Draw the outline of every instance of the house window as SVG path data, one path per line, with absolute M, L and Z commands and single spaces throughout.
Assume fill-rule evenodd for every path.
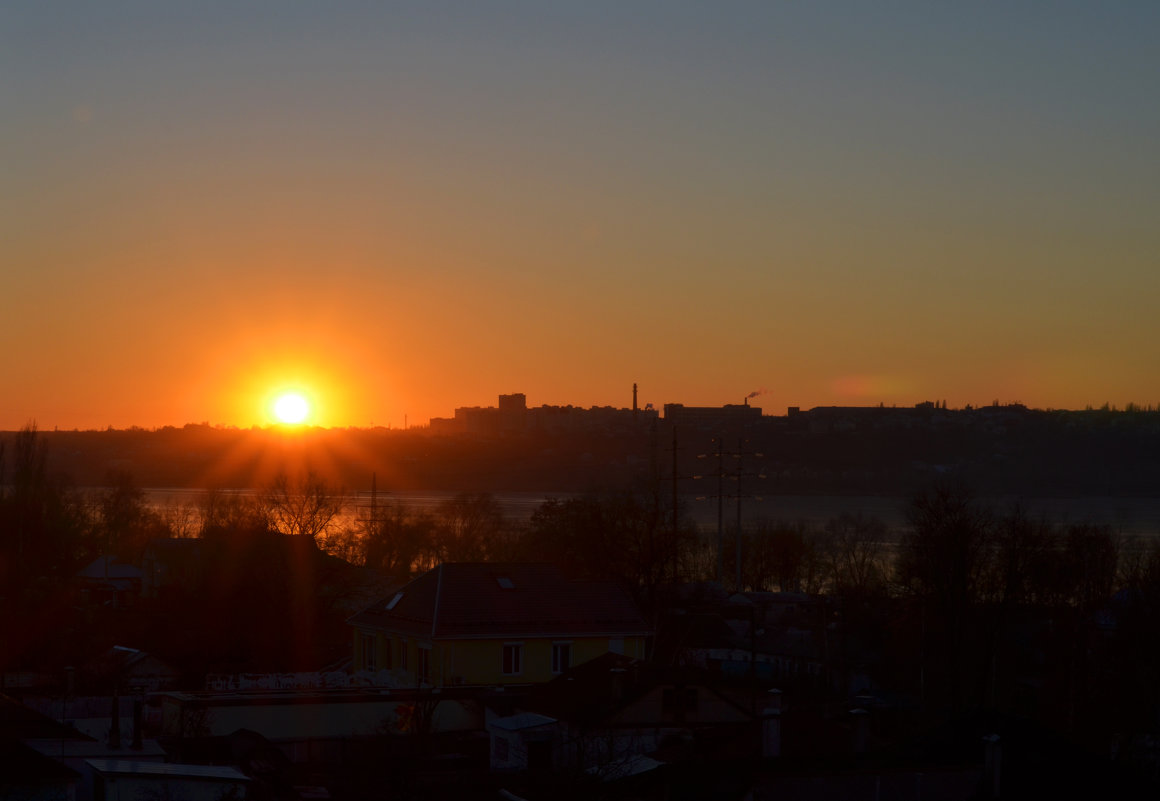
M 371 634 L 362 634 L 361 644 L 363 661 L 363 668 L 368 671 L 377 671 L 376 648 L 375 635 Z
M 405 640 L 400 640 L 400 668 L 404 671 L 408 670 L 408 642 Z
M 389 671 L 392 667 L 392 640 L 389 638 L 385 638 L 383 646 L 383 667 Z
M 625 653 L 624 638 L 610 638 L 608 649 L 611 653 L 623 655 Z
M 431 651 L 430 647 L 426 647 L 421 645 L 418 649 L 418 668 L 417 673 L 418 677 L 421 681 L 430 683 L 430 657 Z
M 505 675 L 519 675 L 522 671 L 522 643 L 505 643 L 503 647 L 502 666 L 502 673 Z
M 571 665 L 571 642 L 560 642 L 552 644 L 551 659 L 552 664 L 551 667 L 552 673 L 557 674 L 565 672 Z

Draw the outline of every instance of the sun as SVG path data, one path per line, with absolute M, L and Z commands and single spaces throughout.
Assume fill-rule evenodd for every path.
M 273 407 L 274 416 L 280 422 L 286 424 L 300 424 L 306 420 L 310 412 L 310 405 L 308 401 L 303 395 L 296 392 L 287 392 L 278 396 Z

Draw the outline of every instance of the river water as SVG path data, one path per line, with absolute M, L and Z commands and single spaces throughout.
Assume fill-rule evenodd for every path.
M 1127 536 L 1155 536 L 1160 534 L 1160 498 L 1083 497 L 1077 498 L 1028 498 L 1001 497 L 983 499 L 985 505 L 1000 513 L 1009 511 L 1018 499 L 1029 516 L 1044 519 L 1059 525 L 1087 523 L 1110 526 L 1115 532 Z M 742 523 L 744 528 L 760 520 L 803 521 L 819 528 L 828 520 L 843 513 L 860 513 L 881 518 L 893 531 L 905 530 L 908 498 L 893 496 L 823 495 L 767 495 L 762 499 L 744 499 L 742 503 Z M 564 499 L 573 496 L 569 493 L 503 492 L 493 494 L 506 517 L 516 523 L 526 523 L 538 507 L 551 498 Z M 413 492 L 378 492 L 376 500 L 379 506 L 398 503 L 417 511 L 435 512 L 439 505 L 460 493 L 450 491 L 417 491 Z M 156 509 L 196 507 L 206 491 L 197 489 L 156 488 L 146 490 L 149 505 Z M 683 511 L 705 530 L 715 530 L 717 519 L 717 502 L 684 495 L 680 500 Z M 349 499 L 347 518 L 351 523 L 370 509 L 371 493 L 363 491 Z M 725 526 L 733 526 L 737 518 L 736 501 L 726 500 L 723 510 Z M 253 495 L 251 490 L 236 490 L 241 495 Z

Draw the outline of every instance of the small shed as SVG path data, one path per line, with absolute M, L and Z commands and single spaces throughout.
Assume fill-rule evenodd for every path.
M 488 721 L 487 728 L 491 741 L 491 771 L 507 772 L 551 770 L 553 750 L 558 726 L 556 718 L 534 713 L 526 712 L 505 717 L 495 718 Z

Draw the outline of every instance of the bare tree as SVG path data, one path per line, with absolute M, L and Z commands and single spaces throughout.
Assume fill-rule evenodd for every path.
M 903 588 L 931 601 L 938 612 L 947 616 L 947 623 L 959 624 L 967 607 L 979 599 L 987 566 L 988 550 L 993 529 L 989 514 L 979 506 L 971 493 L 962 488 L 939 486 L 919 493 L 914 497 L 908 510 L 910 531 L 902 538 L 896 568 L 896 577 Z
M 40 538 L 49 486 L 47 475 L 47 449 L 42 437 L 38 436 L 36 422 L 30 422 L 17 433 L 13 442 L 14 448 L 11 485 L 5 498 L 6 523 L 4 527 L 14 535 L 13 550 L 15 554 L 14 562 L 21 572 L 38 559 L 28 557 L 36 552 L 36 543 Z
M 365 566 L 373 568 L 395 578 L 406 579 L 417 569 L 429 562 L 433 564 L 438 561 L 434 553 L 435 521 L 429 514 L 414 512 L 401 503 L 386 504 L 377 510 L 374 520 L 362 520 L 364 532 L 359 541 L 361 561 Z
M 3 454 L 10 459 L 8 476 L 0 468 L 0 584 L 22 585 L 31 580 L 74 568 L 77 560 L 85 557 L 85 537 L 92 524 L 78 492 L 62 478 L 49 473 L 47 447 L 34 422 L 30 422 L 13 436 L 11 452 Z
M 519 542 L 519 552 L 524 558 L 551 561 L 563 566 L 573 575 L 589 579 L 621 581 L 646 598 L 652 597 L 657 587 L 689 566 L 681 556 L 696 546 L 697 536 L 695 528 L 683 521 L 675 532 L 666 524 L 647 495 L 630 492 L 604 492 L 562 499 L 551 499 L 541 504 L 533 514 L 524 535 Z
M 200 526 L 198 510 L 193 503 L 176 503 L 172 502 L 167 504 L 156 513 L 171 537 L 186 539 L 196 537 Z
M 1004 608 L 1035 600 L 1042 601 L 1050 599 L 1050 574 L 1056 559 L 1055 548 L 1056 530 L 1047 520 L 1030 518 L 1021 505 L 1016 504 L 1009 513 L 997 520 L 993 531 L 992 552 L 984 585 L 984 595 L 993 602 Z
M 747 554 L 745 559 L 746 571 L 745 584 L 756 590 L 762 590 L 776 585 L 781 592 L 816 591 L 819 577 L 813 545 L 815 534 L 805 521 L 761 521 L 753 531 L 746 536 L 743 545 Z M 732 549 L 736 538 L 726 538 L 726 560 L 735 558 Z
M 924 655 L 920 669 L 924 678 L 924 693 L 929 690 L 960 712 L 970 702 L 969 691 L 976 684 L 970 679 L 980 656 L 971 646 L 977 604 L 985 585 L 993 526 L 989 513 L 980 507 L 972 493 L 961 487 L 942 485 L 921 492 L 914 497 L 908 511 L 910 530 L 901 540 L 895 569 L 899 586 L 919 601 Z
M 489 493 L 472 494 L 462 493 L 439 505 L 436 532 L 440 561 L 480 561 L 505 556 L 505 543 L 509 525 L 495 497 Z
M 104 549 L 107 553 L 131 561 L 138 559 L 151 539 L 169 536 L 173 533 L 166 523 L 165 519 L 148 506 L 144 491 L 138 486 L 130 473 L 123 470 L 110 470 L 106 476 L 106 487 L 98 492 L 95 498 L 96 527 L 103 540 Z
M 886 576 L 883 555 L 887 532 L 886 524 L 879 518 L 860 514 L 845 513 L 828 521 L 822 537 L 823 544 L 821 548 L 830 589 L 839 595 L 867 595 L 881 590 L 885 584 Z
M 199 503 L 201 519 L 200 533 L 202 537 L 212 537 L 218 533 L 231 532 L 255 533 L 268 531 L 273 527 L 268 516 L 268 510 L 260 500 L 250 496 L 218 489 L 209 489 L 201 497 Z
M 1068 526 L 1064 540 L 1064 562 L 1073 604 L 1082 609 L 1089 610 L 1109 601 L 1114 590 L 1121 547 L 1119 540 L 1110 527 L 1086 524 Z
M 293 480 L 284 473 L 279 473 L 272 482 L 262 490 L 259 497 L 272 528 L 284 534 L 311 537 L 319 547 L 324 547 L 328 536 L 333 530 L 346 505 L 345 491 L 331 485 L 311 471 Z

